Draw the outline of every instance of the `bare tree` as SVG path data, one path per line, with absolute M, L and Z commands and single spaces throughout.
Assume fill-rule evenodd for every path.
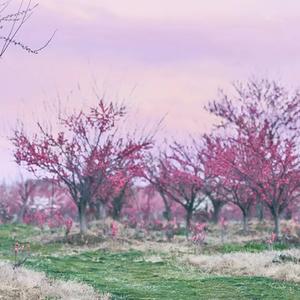
M 26 22 L 30 19 L 35 11 L 39 4 L 37 3 L 33 3 L 32 0 L 20 0 L 18 5 L 13 4 L 14 0 L 8 0 L 0 4 L 0 40 L 2 43 L 0 46 L 0 58 L 2 57 L 9 47 L 11 45 L 17 46 L 31 54 L 37 54 L 48 46 L 54 36 L 55 32 L 52 35 L 41 47 L 35 49 L 29 46 L 23 41 L 18 39 L 18 35 Z

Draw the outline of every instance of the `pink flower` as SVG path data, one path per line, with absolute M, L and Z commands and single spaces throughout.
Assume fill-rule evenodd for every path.
M 113 237 L 117 237 L 116 236 L 118 233 L 118 228 L 117 223 L 113 221 L 111 224 L 111 234 Z
M 206 237 L 206 236 L 205 232 L 202 232 L 197 234 L 193 236 L 192 235 L 191 241 L 192 239 L 192 242 L 199 245 L 203 243 Z
M 15 253 L 16 255 L 19 251 L 19 244 L 17 240 L 15 243 Z
M 270 245 L 272 245 L 276 240 L 276 234 L 274 233 L 272 233 L 270 237 L 267 239 L 267 243 Z
M 219 222 L 222 229 L 226 229 L 227 225 L 228 225 L 226 219 L 223 217 L 221 217 L 220 220 L 220 222 Z
M 65 222 L 65 226 L 67 231 L 70 232 L 71 228 L 72 228 L 73 222 L 71 218 L 68 218 Z

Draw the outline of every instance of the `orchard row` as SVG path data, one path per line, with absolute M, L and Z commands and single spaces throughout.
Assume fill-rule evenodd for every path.
M 244 232 L 248 231 L 248 221 L 254 206 L 267 210 L 274 222 L 274 234 L 280 236 L 280 217 L 288 211 L 297 219 L 297 206 L 300 201 L 299 129 L 300 95 L 298 91 L 291 92 L 276 82 L 263 79 L 234 84 L 232 96 L 221 91 L 216 100 L 209 103 L 206 109 L 220 121 L 212 132 L 198 137 L 191 137 L 188 143 L 170 141 L 167 148 L 155 143 L 155 134 L 139 136 L 133 133 L 124 136 L 121 132 L 127 112 L 125 107 L 99 100 L 95 107 L 59 118 L 52 131 L 37 123 L 37 132 L 33 135 L 27 133 L 24 128 L 16 128 L 11 139 L 13 143 L 15 161 L 30 172 L 46 178 L 43 184 L 53 189 L 53 193 L 63 191 L 63 200 L 55 202 L 57 207 L 63 206 L 62 217 L 78 218 L 82 235 L 87 232 L 88 222 L 92 215 L 97 219 L 103 214 L 111 214 L 114 219 L 124 219 L 139 222 L 145 221 L 145 214 L 157 221 L 164 219 L 171 223 L 175 217 L 183 219 L 188 233 L 193 221 L 201 215 L 208 220 L 217 222 L 220 210 L 229 203 L 241 211 Z M 17 206 L 23 208 L 17 217 L 19 221 L 29 216 L 28 203 L 29 196 L 24 195 L 32 192 L 37 181 L 29 180 L 19 190 L 20 205 L 9 201 L 10 206 Z M 51 211 L 47 211 L 45 218 L 49 218 Z M 141 187 L 137 187 L 143 180 L 145 184 Z

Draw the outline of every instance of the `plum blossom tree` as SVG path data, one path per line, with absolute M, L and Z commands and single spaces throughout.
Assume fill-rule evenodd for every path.
M 297 200 L 299 196 L 300 180 L 299 160 L 296 154 L 296 147 L 295 142 L 287 139 L 274 142 L 270 141 L 269 126 L 266 122 L 264 129 L 257 133 L 253 132 L 247 137 L 241 135 L 237 138 L 228 138 L 223 140 L 210 137 L 210 153 L 214 153 L 215 161 L 211 161 L 211 169 L 217 174 L 223 178 L 225 187 L 227 187 L 231 194 L 231 201 L 240 207 L 246 218 L 248 208 L 255 200 L 260 201 L 269 209 L 275 224 L 274 231 L 277 237 L 280 235 L 280 215 L 289 204 Z M 245 191 L 249 197 L 243 197 Z
M 133 187 L 136 179 L 142 176 L 143 172 L 145 166 L 144 157 L 141 156 L 138 160 L 119 160 L 116 165 L 115 169 L 116 171 L 112 175 L 107 177 L 103 184 L 101 188 L 98 192 L 96 201 L 96 205 L 100 203 L 110 209 L 111 216 L 117 221 L 121 216 L 121 212 L 126 202 L 130 197 L 133 191 Z
M 149 183 L 149 186 L 147 186 L 147 192 L 150 196 L 154 196 L 155 195 L 155 191 L 159 194 L 163 202 L 164 206 L 163 216 L 167 221 L 171 221 L 173 217 L 172 212 L 172 206 L 174 202 L 168 196 L 168 194 L 165 189 L 163 181 L 161 181 L 161 170 L 163 166 L 162 165 L 160 161 L 160 159 L 156 159 L 151 152 L 147 156 L 147 160 L 145 166 L 143 176 Z
M 219 143 L 219 147 L 224 149 L 219 154 L 227 157 L 223 162 L 227 161 L 227 167 L 234 171 L 235 175 L 239 175 L 239 180 L 243 180 L 256 194 L 258 199 L 264 203 L 270 210 L 275 222 L 275 231 L 277 238 L 280 232 L 279 221 L 280 215 L 289 203 L 297 199 L 299 186 L 299 161 L 296 144 L 299 136 L 300 94 L 298 90 L 291 92 L 281 85 L 273 81 L 263 80 L 250 80 L 244 84 L 240 83 L 234 84 L 235 96 L 230 96 L 221 91 L 220 99 L 210 102 L 208 109 L 211 113 L 221 118 L 222 122 L 220 126 L 229 130 L 235 143 L 234 147 Z M 239 153 L 244 158 L 244 163 L 236 162 L 235 153 Z
M 23 128 L 15 130 L 12 138 L 15 159 L 18 164 L 23 165 L 31 172 L 36 174 L 40 171 L 51 176 L 65 184 L 78 210 L 81 234 L 85 234 L 87 230 L 87 220 L 86 215 L 88 204 L 95 200 L 103 188 L 108 177 L 117 186 L 122 183 L 117 175 L 121 161 L 130 168 L 135 168 L 143 156 L 145 151 L 152 146 L 152 137 L 147 136 L 137 140 L 128 136 L 124 138 L 117 135 L 119 123 L 126 113 L 124 106 L 118 106 L 112 103 L 106 103 L 101 99 L 97 105 L 90 108 L 88 112 L 73 113 L 65 117 L 59 116 L 58 121 L 62 128 L 57 134 L 37 123 L 39 130 L 33 137 L 26 134 Z
M 205 160 L 204 165 L 204 182 L 202 190 L 202 193 L 208 197 L 212 204 L 213 208 L 213 210 L 210 218 L 213 223 L 217 224 L 219 220 L 219 216 L 223 206 L 227 203 L 227 191 L 225 190 L 222 182 L 218 176 L 212 176 L 212 174 L 210 170 L 206 170 L 207 166 L 207 162 Z M 201 155 L 203 159 L 204 157 L 203 152 L 198 154 Z
M 205 157 L 206 177 L 215 179 L 211 182 L 216 183 L 208 190 L 218 195 L 218 197 L 223 204 L 231 202 L 241 210 L 243 217 L 243 229 L 244 233 L 248 233 L 248 223 L 250 208 L 256 203 L 256 195 L 243 180 L 241 177 L 236 175 L 233 169 L 227 166 L 221 169 L 223 156 L 218 151 L 215 147 L 221 146 L 220 140 L 215 140 L 214 146 L 212 143 L 213 138 L 206 135 L 206 143 L 207 147 L 203 148 L 202 155 Z M 235 141 L 227 139 L 226 144 L 233 152 L 231 154 L 234 159 L 234 166 L 241 166 L 246 163 L 246 161 L 249 157 L 242 155 L 244 152 L 239 151 L 241 147 L 234 147 Z M 250 155 L 249 151 L 245 153 Z
M 117 191 L 114 191 L 114 192 L 111 203 L 111 214 L 113 219 L 118 220 L 119 220 L 121 216 L 122 210 L 126 202 L 129 198 L 131 193 L 132 193 L 133 182 L 129 179 L 125 181 L 123 185 L 119 187 Z
M 114 220 L 119 220 L 123 214 L 122 214 L 124 207 L 130 205 L 130 203 L 133 199 L 136 192 L 135 189 L 135 180 L 141 176 L 144 165 L 144 157 L 140 156 L 139 158 L 135 160 L 119 161 L 116 169 L 117 171 L 104 182 L 103 187 L 99 192 L 97 196 L 99 201 L 107 208 L 110 214 Z
M 208 111 L 220 118 L 221 122 L 219 126 L 236 132 L 242 133 L 247 136 L 251 131 L 258 132 L 264 128 L 266 123 L 268 123 L 268 135 L 270 140 L 274 141 L 279 138 L 286 137 L 294 139 L 298 136 L 300 109 L 299 111 L 300 101 L 300 91 L 298 90 L 291 92 L 277 82 L 266 79 L 257 80 L 253 79 L 246 82 L 238 82 L 233 85 L 234 95 L 229 95 L 221 90 L 218 99 L 210 102 L 207 108 Z
M 160 183 L 165 194 L 173 201 L 181 205 L 184 209 L 186 213 L 185 219 L 186 223 L 186 234 L 189 235 L 191 221 L 193 214 L 199 207 L 203 200 L 203 195 L 200 193 L 203 186 L 203 178 L 201 177 L 202 171 L 202 165 L 196 150 L 190 146 L 184 146 L 176 142 L 170 146 L 170 151 L 161 155 L 160 164 Z
M 231 182 L 229 186 L 226 188 L 228 192 L 228 196 L 229 202 L 231 202 L 234 204 L 241 210 L 243 218 L 243 231 L 245 234 L 248 233 L 249 229 L 249 220 L 250 210 L 256 202 L 256 194 L 245 184 L 238 181 L 234 181 L 236 182 Z

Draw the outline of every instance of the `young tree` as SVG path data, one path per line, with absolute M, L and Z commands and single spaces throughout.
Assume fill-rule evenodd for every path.
M 171 221 L 173 217 L 172 214 L 172 207 L 173 201 L 169 198 L 164 186 L 163 182 L 161 180 L 161 168 L 160 159 L 156 159 L 153 155 L 149 153 L 147 156 L 147 161 L 145 165 L 143 176 L 149 183 L 150 185 L 146 188 L 147 193 L 153 196 L 155 191 L 159 194 L 162 200 L 164 205 L 165 210 L 164 208 L 163 216 L 167 221 Z
M 112 197 L 111 204 L 111 213 L 112 217 L 115 221 L 120 219 L 123 208 L 130 197 L 131 195 L 132 197 L 134 183 L 133 182 L 133 181 L 128 178 L 127 179 L 122 186 L 114 192 Z
M 203 195 L 200 193 L 203 186 L 203 180 L 201 176 L 202 172 L 202 166 L 197 153 L 194 148 L 181 145 L 179 143 L 175 143 L 170 146 L 170 153 L 161 155 L 160 164 L 160 184 L 165 194 L 173 201 L 181 205 L 184 209 L 186 213 L 185 219 L 186 223 L 186 235 L 189 236 L 190 227 L 193 214 L 199 207 L 203 200 Z
M 78 114 L 74 113 L 65 118 L 59 117 L 59 123 L 63 129 L 57 134 L 45 129 L 42 125 L 38 123 L 39 132 L 32 137 L 28 136 L 23 129 L 16 129 L 12 138 L 14 149 L 14 154 L 16 162 L 25 166 L 31 172 L 43 171 L 66 185 L 72 198 L 78 209 L 81 235 L 87 233 L 87 225 L 86 212 L 88 204 L 95 200 L 103 186 L 108 178 L 115 179 L 114 185 L 118 185 L 119 178 L 115 175 L 119 170 L 120 161 L 133 168 L 137 165 L 144 155 L 144 151 L 151 147 L 152 143 L 152 139 L 148 137 L 136 140 L 127 136 L 127 138 L 117 137 L 118 124 L 125 114 L 125 106 L 119 107 L 111 103 L 106 103 L 101 99 L 96 107 L 91 107 L 87 113 L 81 110 Z
M 142 176 L 145 165 L 143 156 L 140 156 L 140 158 L 135 160 L 120 160 L 115 164 L 114 171 L 106 177 L 103 181 L 96 194 L 95 199 L 91 204 L 92 207 L 96 209 L 96 219 L 100 219 L 99 208 L 105 210 L 105 213 L 110 212 L 112 217 L 116 220 L 119 220 L 122 210 L 132 191 L 134 184 L 136 179 Z
M 211 169 L 224 180 L 224 185 L 232 195 L 231 202 L 235 203 L 247 216 L 246 208 L 257 200 L 262 202 L 269 209 L 275 224 L 274 231 L 278 237 L 280 233 L 280 215 L 289 204 L 297 200 L 299 196 L 300 180 L 299 160 L 296 154 L 295 143 L 287 140 L 283 141 L 279 141 L 273 145 L 268 138 L 268 126 L 259 133 L 251 135 L 246 139 L 244 136 L 237 139 L 223 140 L 210 138 L 210 153 L 215 152 L 214 156 L 218 159 L 211 162 Z M 248 190 L 247 197 L 243 197 L 245 189 Z M 252 193 L 248 193 L 251 189 Z
M 223 183 L 218 173 L 217 175 L 211 167 L 212 165 L 212 161 L 216 160 L 216 157 L 212 156 L 214 155 L 208 151 L 209 155 L 207 155 L 207 148 L 208 150 L 207 141 L 204 135 L 201 138 L 197 140 L 193 139 L 194 148 L 196 149 L 199 166 L 203 167 L 202 168 L 202 172 L 203 184 L 201 191 L 203 195 L 207 196 L 213 206 L 213 210 L 210 216 L 210 220 L 214 223 L 217 224 L 219 220 L 219 215 L 221 211 L 223 206 L 227 203 L 227 192 L 224 188 Z
M 296 144 L 299 134 L 300 98 L 300 91 L 291 92 L 276 82 L 264 79 L 260 80 L 250 80 L 244 84 L 238 83 L 234 85 L 235 96 L 230 96 L 222 92 L 219 99 L 209 104 L 208 110 L 222 119 L 221 126 L 230 131 L 232 138 L 236 142 L 234 148 L 221 145 L 224 149 L 220 152 L 221 156 L 226 153 L 227 158 L 223 161 L 231 162 L 229 166 L 256 193 L 258 198 L 269 208 L 275 223 L 275 232 L 278 237 L 280 231 L 279 224 L 279 216 L 289 203 L 298 197 L 297 191 L 299 187 L 299 169 Z M 234 162 L 234 154 L 237 150 L 245 156 L 245 162 L 242 166 Z
M 142 158 L 137 163 L 133 161 L 119 161 L 118 170 L 119 170 L 115 175 L 108 183 L 108 188 L 110 192 L 107 198 L 109 199 L 110 203 L 112 216 L 115 220 L 119 220 L 123 208 L 126 202 L 132 194 L 133 192 L 133 187 L 136 179 L 140 178 L 144 172 L 145 164 L 144 157 L 140 157 Z M 118 185 L 114 184 L 114 182 L 118 182 Z
M 210 220 L 216 225 L 219 221 L 219 216 L 223 206 L 227 203 L 227 194 L 226 190 L 225 190 L 221 180 L 216 176 L 212 176 L 205 172 L 203 188 L 202 189 L 203 194 L 204 194 L 208 197 L 212 204 L 213 208 L 212 214 Z
M 226 188 L 228 192 L 229 196 L 228 195 L 229 202 L 230 202 L 236 205 L 241 210 L 243 218 L 243 231 L 245 234 L 248 233 L 249 229 L 249 223 L 248 225 L 250 212 L 251 207 L 255 204 L 256 200 L 256 195 L 245 183 L 237 181 L 236 182 L 232 182 L 229 187 Z
M 215 140 L 214 147 L 211 142 L 213 138 L 206 136 L 207 148 L 202 151 L 203 158 L 205 156 L 206 177 L 211 178 L 214 185 L 208 190 L 213 192 L 211 193 L 217 194 L 219 199 L 222 199 L 223 204 L 231 202 L 241 210 L 243 217 L 243 229 L 244 233 L 248 232 L 248 223 L 250 208 L 254 205 L 256 198 L 253 192 L 239 175 L 238 177 L 232 166 L 229 166 L 226 162 L 226 167 L 222 168 L 224 156 L 220 155 L 220 147 L 224 147 L 225 144 L 222 145 L 219 140 Z M 233 159 L 234 166 L 241 166 L 247 163 L 248 157 L 240 155 L 244 153 L 238 151 L 239 147 L 234 147 L 234 142 L 227 139 L 226 142 L 226 146 L 232 146 L 231 158 Z M 248 151 L 247 154 L 251 155 Z
M 132 179 L 125 176 L 125 170 L 121 170 L 113 176 L 106 178 L 99 189 L 97 193 L 94 201 L 89 205 L 95 210 L 95 215 L 97 220 L 101 219 L 103 215 L 105 216 L 109 211 L 113 219 L 119 220 L 121 213 L 123 207 L 126 201 L 129 191 L 132 186 Z

